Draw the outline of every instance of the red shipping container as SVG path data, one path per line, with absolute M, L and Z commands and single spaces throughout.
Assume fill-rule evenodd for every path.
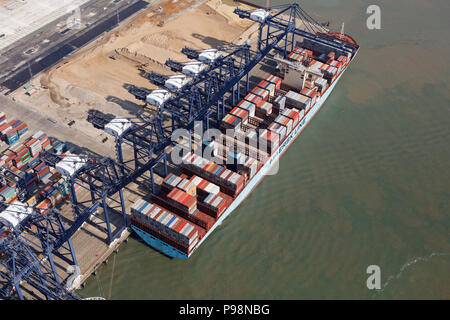
M 317 93 L 317 91 L 310 89 L 305 87 L 305 88 L 302 89 L 300 93 L 311 98 L 312 99 L 314 99 L 316 97 Z
M 49 145 L 50 144 L 50 140 L 46 139 L 48 140 L 46 140 L 40 145 L 42 145 L 42 149 L 43 148 Z M 42 143 L 42 140 L 41 141 Z
M 293 109 L 285 109 L 285 110 L 282 114 L 287 117 L 293 120 L 294 125 L 296 125 L 298 123 L 299 119 L 299 112 Z
M 18 126 L 16 127 L 17 131 L 19 131 L 27 127 L 27 124 L 23 122 Z
M 41 178 L 46 174 L 50 171 L 49 170 L 48 165 L 47 167 L 43 169 L 39 172 L 38 171 L 38 176 Z
M 15 134 L 17 131 L 14 127 L 13 129 L 12 129 L 6 133 L 6 137 L 9 137 Z
M 0 126 L 0 132 L 1 132 L 9 127 L 10 127 L 9 123 L 5 123 L 1 125 Z
M 252 93 L 259 96 L 265 101 L 267 101 L 270 93 L 269 92 L 269 91 L 265 89 L 258 86 L 251 91 L 251 93 Z
M 175 230 L 178 234 L 182 229 L 187 223 L 187 222 L 188 221 L 182 220 Z
M 245 121 L 248 117 L 249 114 L 247 110 L 242 109 L 238 107 L 235 107 L 228 113 L 240 118 L 242 120 L 240 121 Z
M 259 107 L 264 103 L 264 101 L 261 97 L 256 95 L 252 93 L 249 93 L 244 99 L 255 104 L 258 108 Z
M 281 78 L 273 75 L 268 74 L 270 75 L 266 76 L 265 80 L 269 82 L 274 83 L 276 87 L 276 90 L 279 90 L 281 87 Z
M 26 147 L 31 147 L 31 145 L 37 141 L 35 138 L 30 137 L 29 140 L 28 138 L 24 144 Z
M 266 88 L 268 84 L 269 85 L 271 83 L 266 80 L 263 80 L 261 81 L 256 85 L 261 88 Z

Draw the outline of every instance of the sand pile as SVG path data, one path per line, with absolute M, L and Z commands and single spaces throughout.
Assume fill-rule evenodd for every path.
M 211 0 L 206 3 L 210 8 L 214 9 L 215 12 L 223 16 L 227 20 L 230 25 L 236 25 L 242 27 L 248 27 L 253 23 L 248 20 L 239 18 L 240 17 L 233 13 L 233 12 L 236 7 L 238 7 L 238 4 L 232 0 Z M 246 5 L 239 4 L 239 7 L 243 9 L 249 9 Z
M 146 44 L 156 46 L 162 48 L 169 48 L 169 47 L 176 38 L 176 35 L 169 31 L 162 31 L 164 32 L 155 33 L 142 37 L 140 41 Z

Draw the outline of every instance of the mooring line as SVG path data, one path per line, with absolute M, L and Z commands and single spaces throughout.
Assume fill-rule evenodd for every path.
M 112 289 L 112 287 L 114 275 L 115 264 L 116 256 L 118 254 L 114 254 L 113 262 L 112 273 L 110 283 L 109 292 L 108 301 L 111 297 Z

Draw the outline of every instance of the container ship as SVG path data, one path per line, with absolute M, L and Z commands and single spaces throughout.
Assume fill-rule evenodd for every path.
M 189 258 L 218 226 L 238 207 L 270 171 L 321 108 L 359 50 L 357 43 L 349 35 L 328 32 L 315 35 L 317 40 L 305 38 L 285 57 L 274 56 L 277 65 L 274 72 L 265 76 L 222 120 L 219 127 L 222 133 L 219 139 L 202 142 L 202 154 L 190 152 L 185 155 L 178 174 L 171 173 L 163 179 L 159 194 L 152 194 L 149 200 L 140 199 L 133 204 L 131 210 L 131 227 L 147 244 L 166 255 L 175 258 Z M 343 44 L 351 50 L 342 51 L 326 44 L 335 42 Z M 214 155 L 213 160 L 209 157 L 204 157 L 205 153 Z

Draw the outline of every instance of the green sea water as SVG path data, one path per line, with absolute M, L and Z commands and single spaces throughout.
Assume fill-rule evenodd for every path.
M 413 0 L 379 1 L 349 0 L 309 0 L 301 2 L 304 9 L 321 22 L 331 20 L 332 28 L 340 30 L 341 23 L 345 21 L 345 32 L 353 36 L 361 46 L 361 50 L 319 113 L 281 159 L 279 174 L 267 176 L 251 195 L 202 245 L 189 260 L 170 260 L 134 238 L 121 246 L 119 253 L 110 257 L 109 264 L 99 268 L 97 276 L 89 278 L 81 294 L 85 296 L 102 296 L 108 299 L 408 299 L 425 298 L 450 299 L 450 143 L 450 72 L 448 58 L 450 54 L 449 22 L 450 2 L 446 0 L 417 1 Z M 381 7 L 381 30 L 368 30 L 366 9 L 372 3 Z M 381 290 L 369 290 L 366 285 L 368 265 L 378 265 L 381 270 Z M 272 5 L 283 3 L 271 0 Z

